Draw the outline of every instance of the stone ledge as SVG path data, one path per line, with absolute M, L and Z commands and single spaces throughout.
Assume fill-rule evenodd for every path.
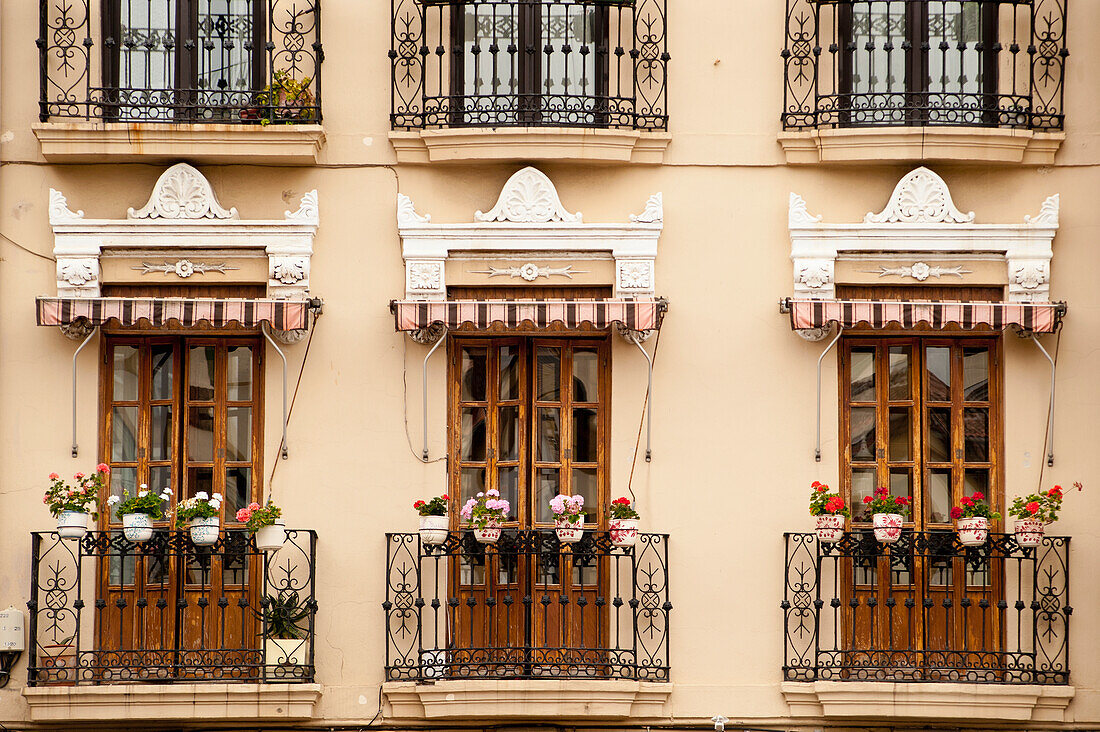
M 115 684 L 96 686 L 25 687 L 21 692 L 29 707 L 29 717 L 31 722 L 162 720 L 299 720 L 312 718 L 321 693 L 320 684 L 256 683 L 197 683 L 193 684 Z
M 604 680 L 459 680 L 420 684 L 412 682 L 388 682 L 383 685 L 383 693 L 390 710 L 387 719 L 418 720 L 507 719 L 517 720 L 544 719 L 584 719 L 607 720 L 667 718 L 672 685 L 668 683 Z
M 957 161 L 1033 165 L 1052 165 L 1057 151 L 1066 137 L 1064 133 L 998 128 L 944 127 L 931 126 L 831 129 L 780 132 L 778 139 L 789 164 L 910 162 L 923 161 Z
M 230 162 L 239 163 L 254 162 L 303 165 L 315 163 L 319 152 L 325 141 L 325 134 L 321 125 L 277 125 L 145 123 L 48 122 L 32 124 L 32 129 L 39 142 L 42 154 L 49 162 L 110 162 L 127 161 L 160 162 L 186 160 L 207 163 Z
M 1066 721 L 1066 710 L 1075 693 L 1073 686 L 948 683 L 844 682 L 820 682 L 782 682 L 781 690 L 790 708 L 791 717 L 829 719 L 868 719 L 1021 721 L 1062 723 Z
M 503 161 L 572 160 L 607 163 L 661 164 L 671 137 L 668 132 L 645 132 L 633 130 L 571 128 L 477 128 L 433 129 L 418 131 L 392 131 L 389 136 L 400 163 L 431 163 L 488 160 Z

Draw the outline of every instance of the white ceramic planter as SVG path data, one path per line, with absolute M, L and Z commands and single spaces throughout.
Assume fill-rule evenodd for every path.
M 57 533 L 62 538 L 69 538 L 78 539 L 83 537 L 87 531 L 89 514 L 84 512 L 70 511 L 62 511 L 57 518 Z
M 612 544 L 616 547 L 632 547 L 636 544 L 638 533 L 639 519 L 611 519 L 609 522 L 609 532 Z
M 473 532 L 476 540 L 482 543 L 489 544 L 495 544 L 501 536 L 502 530 L 499 526 L 490 524 L 483 528 L 474 528 Z
M 288 665 L 303 665 L 307 663 L 308 657 L 308 641 L 304 639 L 283 639 L 271 638 L 265 639 L 264 650 L 264 663 L 269 666 Z
M 255 543 L 258 549 L 262 551 L 275 551 L 282 547 L 286 540 L 286 533 L 284 520 L 280 518 L 275 520 L 273 524 L 264 526 L 257 530 L 254 536 Z
M 219 517 L 210 517 L 208 518 L 196 518 L 191 520 L 190 525 L 190 536 L 193 543 L 199 546 L 207 546 L 215 544 L 219 537 Z
M 973 517 L 969 518 L 961 518 L 957 520 L 957 531 L 960 543 L 966 546 L 979 546 L 985 543 L 988 539 L 989 527 L 989 520 L 985 517 Z
M 819 542 L 824 543 L 831 544 L 839 542 L 844 536 L 845 517 L 841 515 L 834 515 L 824 514 L 816 517 L 816 531 Z
M 1035 519 L 1016 519 L 1014 523 L 1015 538 L 1018 545 L 1025 548 L 1033 548 L 1038 546 L 1042 541 L 1045 530 L 1045 526 L 1042 522 Z
M 560 519 L 556 520 L 555 532 L 559 541 L 564 544 L 578 542 L 583 538 L 584 516 L 579 516 L 574 522 L 570 522 Z
M 898 514 L 893 514 L 877 513 L 872 516 L 873 529 L 876 540 L 882 543 L 891 544 L 897 542 L 901 535 L 904 519 L 902 515 Z
M 144 513 L 129 513 L 122 516 L 124 538 L 133 542 L 143 542 L 149 540 L 153 534 L 153 526 L 151 517 Z
M 449 518 L 446 514 L 442 516 L 419 516 L 419 532 L 421 540 L 424 545 L 434 546 L 442 544 L 447 540 L 449 531 Z

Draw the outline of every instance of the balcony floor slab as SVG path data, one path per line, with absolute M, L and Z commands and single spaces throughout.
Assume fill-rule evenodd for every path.
M 671 138 L 670 133 L 611 129 L 520 127 L 516 128 L 450 128 L 391 132 L 389 136 L 399 163 L 438 163 L 483 160 L 505 161 L 570 160 L 600 163 L 625 163 L 660 164 Z

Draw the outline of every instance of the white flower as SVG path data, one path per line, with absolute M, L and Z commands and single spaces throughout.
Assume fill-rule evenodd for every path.
M 137 497 L 142 498 L 148 495 L 149 491 L 147 490 L 140 490 L 137 495 Z
M 162 495 L 170 495 L 174 492 L 168 487 L 165 487 L 163 491 Z
M 211 500 L 209 503 L 210 506 L 215 509 L 219 509 L 221 504 L 220 501 Z
M 114 505 L 121 501 L 120 497 L 116 495 L 111 495 L 107 500 L 107 505 Z
M 223 497 L 220 493 L 214 492 L 211 497 L 213 500 L 222 501 Z
M 144 491 L 147 491 L 148 487 L 147 483 L 143 483 L 139 485 L 139 488 Z
M 168 501 L 170 497 L 170 495 L 167 491 L 160 493 L 159 498 L 163 501 Z
M 200 491 L 195 494 L 194 498 L 197 499 L 206 500 L 210 499 L 207 493 L 203 491 Z

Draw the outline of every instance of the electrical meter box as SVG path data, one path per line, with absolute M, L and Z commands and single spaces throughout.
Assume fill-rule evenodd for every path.
M 9 606 L 6 610 L 0 611 L 0 652 L 7 651 L 24 651 L 26 646 L 25 642 L 24 623 L 25 618 L 23 612 L 13 606 Z

